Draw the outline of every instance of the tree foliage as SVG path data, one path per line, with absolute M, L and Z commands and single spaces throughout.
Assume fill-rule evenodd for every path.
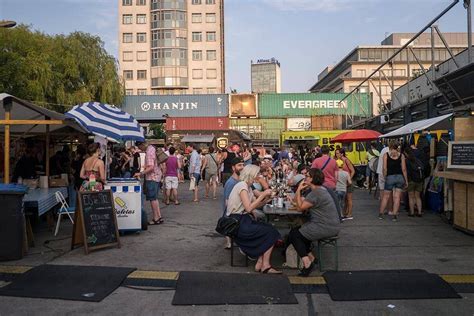
M 15 28 L 9 29 L 0 28 L 0 92 L 8 93 L 23 99 L 35 101 L 41 105 L 48 104 L 73 105 L 90 101 L 98 101 L 111 104 L 120 104 L 123 97 L 123 85 L 118 75 L 116 59 L 105 51 L 104 45 L 100 38 L 83 32 L 75 32 L 68 35 L 49 35 L 36 31 L 32 31 L 29 26 L 21 25 Z M 61 112 L 69 110 L 69 108 L 56 105 L 48 106 L 48 107 Z

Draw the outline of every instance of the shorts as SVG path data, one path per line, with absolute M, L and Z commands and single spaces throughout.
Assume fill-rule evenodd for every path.
M 423 190 L 423 184 L 422 182 L 418 183 L 417 182 L 409 181 L 407 189 L 407 192 L 420 192 L 420 194 Z
M 387 191 L 391 191 L 394 189 L 396 189 L 403 190 L 403 189 L 405 185 L 405 181 L 403 175 L 398 174 L 396 175 L 388 175 L 385 180 L 385 185 L 384 190 Z
M 354 186 L 352 182 L 351 184 L 347 186 L 347 193 L 353 193 L 354 191 Z
M 199 173 L 193 173 L 192 175 L 195 179 L 195 186 L 198 186 L 201 179 L 201 174 Z
M 217 174 L 213 173 L 206 173 L 206 178 L 205 180 L 209 182 L 216 182 L 217 180 Z
M 165 177 L 165 183 L 166 189 L 170 190 L 171 189 L 177 189 L 178 187 L 178 177 L 172 176 L 169 176 Z
M 150 180 L 145 180 L 145 193 L 146 199 L 147 201 L 151 201 L 158 200 L 158 195 L 160 187 L 160 182 L 158 182 Z
M 372 173 L 372 171 L 369 166 L 368 164 L 366 167 L 366 171 L 365 173 L 366 177 L 370 177 Z

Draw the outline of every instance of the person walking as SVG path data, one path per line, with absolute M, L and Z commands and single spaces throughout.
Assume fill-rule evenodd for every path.
M 370 145 L 370 148 L 367 153 L 367 157 L 366 176 L 366 180 L 364 184 L 364 187 L 369 188 L 371 182 L 370 180 L 372 176 L 373 178 L 373 172 L 370 167 L 376 159 L 378 159 L 380 155 L 380 152 L 376 149 L 376 145 L 373 141 Z
M 351 185 L 347 187 L 343 212 L 343 220 L 352 220 L 353 218 L 352 212 L 353 206 L 353 197 L 354 187 L 351 181 Z M 343 160 L 343 170 L 349 173 L 349 178 L 352 179 L 355 174 L 355 169 L 351 161 L 345 155 L 344 149 L 340 148 L 335 151 L 336 160 L 337 159 Z
M 169 156 L 165 164 L 166 167 L 165 174 L 166 199 L 165 204 L 169 206 L 171 197 L 172 195 L 175 205 L 179 205 L 180 203 L 178 199 L 178 186 L 179 182 L 178 175 L 178 171 L 181 167 L 180 161 L 175 154 L 176 152 L 175 148 L 171 146 L 168 148 Z
M 210 189 L 212 188 L 213 198 L 214 200 L 217 199 L 217 189 L 218 171 L 219 165 L 216 154 L 213 147 L 209 147 L 209 153 L 205 157 L 203 161 L 203 165 L 202 167 L 205 171 L 206 176 L 205 183 L 206 186 L 205 191 L 205 197 L 208 198 Z
M 153 214 L 153 219 L 147 225 L 158 225 L 163 223 L 164 221 L 161 214 L 158 198 L 159 191 L 162 178 L 163 175 L 161 167 L 158 163 L 156 156 L 156 151 L 155 147 L 145 142 L 138 141 L 134 144 L 143 152 L 145 152 L 145 166 L 143 171 L 135 174 L 134 177 L 140 179 L 143 175 L 145 179 L 144 189 L 146 200 L 151 202 L 150 203 Z
M 417 211 L 415 216 L 422 217 L 422 205 L 421 194 L 423 190 L 424 174 L 424 166 L 423 162 L 418 159 L 415 155 L 414 151 L 411 147 L 405 148 L 406 159 L 406 165 L 408 180 L 408 184 L 407 189 L 409 200 L 409 210 L 410 208 L 409 216 L 414 218 L 415 214 L 415 205 Z
M 232 175 L 232 162 L 237 156 L 233 151 L 231 147 L 227 148 L 229 149 L 224 149 L 223 154 L 222 152 L 223 165 L 222 178 L 222 182 L 224 186 L 227 181 Z
M 190 146 L 192 150 L 190 158 L 189 167 L 189 174 L 190 178 L 194 178 L 194 197 L 193 202 L 199 202 L 199 182 L 201 178 L 201 169 L 202 163 L 201 156 L 197 149 L 196 145 L 192 144 Z
M 383 173 L 383 157 L 387 154 L 389 150 L 389 146 L 385 146 L 380 152 L 379 158 L 378 161 L 376 173 L 377 173 L 377 180 L 380 193 L 380 200 L 382 200 L 382 198 L 385 186 L 385 177 Z M 383 214 L 387 213 L 387 211 L 390 216 L 392 214 L 393 202 L 393 196 L 391 192 L 386 206 L 386 209 L 383 210 Z M 379 220 L 383 218 L 379 216 Z
M 400 204 L 402 190 L 407 187 L 408 181 L 406 169 L 406 164 L 404 155 L 401 154 L 399 150 L 399 146 L 398 142 L 392 142 L 389 147 L 389 152 L 383 156 L 383 173 L 385 177 L 385 185 L 379 212 L 379 218 L 383 219 L 383 213 L 390 197 L 390 193 L 393 192 L 393 200 L 392 221 L 397 221 Z
M 337 195 L 341 210 L 344 210 L 345 203 L 345 199 L 347 191 L 348 186 L 352 185 L 352 181 L 348 172 L 344 170 L 344 163 L 341 159 L 336 160 L 339 169 L 336 173 L 337 182 L 336 185 L 336 195 Z M 344 221 L 344 214 L 341 214 L 341 217 Z

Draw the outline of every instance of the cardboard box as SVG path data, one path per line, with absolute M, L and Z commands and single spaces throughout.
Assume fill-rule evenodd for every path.
M 68 185 L 68 181 L 66 179 L 58 178 L 50 178 L 49 181 L 49 187 L 67 187 Z

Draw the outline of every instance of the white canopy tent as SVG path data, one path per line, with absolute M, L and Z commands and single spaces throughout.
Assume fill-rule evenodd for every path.
M 425 130 L 429 129 L 434 130 L 446 130 L 450 128 L 450 122 L 447 120 L 454 114 L 450 113 L 452 114 L 448 114 L 434 118 L 422 120 L 410 123 L 395 130 L 383 135 L 379 136 L 379 138 L 387 138 L 398 137 L 415 133 Z

